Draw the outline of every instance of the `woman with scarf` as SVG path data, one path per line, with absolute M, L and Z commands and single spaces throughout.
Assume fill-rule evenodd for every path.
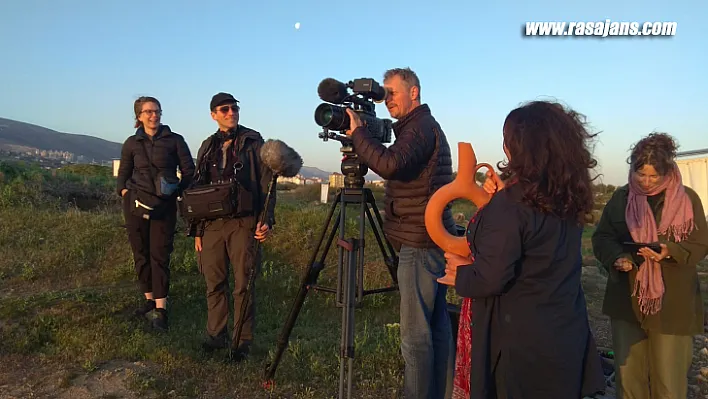
M 507 184 L 494 174 L 490 174 L 485 185 L 494 194 L 488 204 L 481 208 L 468 224 L 467 235 L 471 255 L 469 259 L 446 252 L 448 273 L 456 274 L 455 290 L 464 299 L 459 329 L 453 399 L 579 398 L 603 391 L 605 386 L 599 355 L 590 330 L 585 299 L 581 284 L 582 267 L 581 244 L 585 221 L 594 204 L 590 171 L 596 164 L 587 145 L 593 136 L 586 130 L 582 116 L 556 103 L 537 101 L 515 109 L 507 116 L 503 128 L 503 148 L 508 159 L 505 166 L 500 166 Z
M 708 228 L 702 204 L 696 193 L 682 184 L 682 178 L 675 160 L 677 146 L 669 134 L 653 133 L 634 144 L 629 159 L 630 169 L 627 185 L 617 189 L 607 204 L 592 239 L 595 256 L 609 273 L 602 312 L 611 318 L 618 398 L 628 399 L 687 398 L 687 375 L 692 361 L 693 335 L 703 333 L 704 312 L 696 266 L 708 253 Z M 651 250 L 648 246 L 633 250 L 626 242 L 659 244 L 660 251 Z
M 153 97 L 141 97 L 134 101 L 135 124 L 136 132 L 127 138 L 122 146 L 120 163 L 117 175 L 117 193 L 123 198 L 125 225 L 133 254 L 136 272 L 144 299 L 143 304 L 134 311 L 135 316 L 143 317 L 154 311 L 155 315 L 151 322 L 153 328 L 162 331 L 168 330 L 167 306 L 170 278 L 170 263 L 177 217 L 177 197 L 191 182 L 195 168 L 193 159 L 183 136 L 171 131 L 170 127 L 161 123 L 162 109 L 159 101 Z M 179 167 L 181 174 L 181 179 L 176 175 Z

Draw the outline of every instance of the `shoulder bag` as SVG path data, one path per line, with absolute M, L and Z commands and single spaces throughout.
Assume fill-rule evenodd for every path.
M 234 178 L 224 181 L 220 181 L 191 187 L 183 191 L 181 196 L 178 200 L 179 207 L 182 217 L 190 221 L 200 221 L 231 217 L 238 211 L 238 183 L 235 177 L 238 170 L 238 162 L 234 164 Z M 204 155 L 203 159 L 208 159 L 208 153 Z M 193 184 L 198 184 L 196 178 Z

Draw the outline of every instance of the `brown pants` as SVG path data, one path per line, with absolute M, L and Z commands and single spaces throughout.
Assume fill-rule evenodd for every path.
M 207 333 L 214 337 L 222 334 L 226 334 L 229 311 L 229 306 L 227 298 L 228 284 L 228 265 L 230 260 L 234 276 L 234 288 L 233 292 L 234 310 L 234 333 L 240 320 L 241 306 L 245 297 L 248 280 L 248 275 L 254 264 L 259 269 L 260 259 L 260 252 L 255 256 L 255 241 L 254 237 L 256 222 L 255 216 L 244 218 L 218 220 L 207 223 L 202 240 L 202 250 L 197 256 L 200 272 L 204 275 L 206 283 L 206 292 L 208 312 Z M 240 342 L 231 342 L 234 348 L 240 343 L 253 340 L 255 291 L 251 289 L 249 302 L 246 312 Z
M 616 384 L 617 388 L 616 399 L 683 399 L 687 398 L 688 373 L 692 362 L 693 336 L 668 335 L 642 329 L 638 323 L 633 323 L 621 320 L 613 319 L 612 324 L 613 346 L 615 357 Z

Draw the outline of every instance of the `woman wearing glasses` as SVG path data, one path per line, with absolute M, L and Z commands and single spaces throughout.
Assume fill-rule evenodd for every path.
M 117 179 L 117 192 L 123 199 L 125 223 L 133 254 L 136 271 L 145 301 L 135 312 L 135 316 L 142 317 L 155 310 L 152 326 L 158 330 L 164 331 L 168 330 L 167 303 L 170 276 L 169 263 L 172 251 L 177 215 L 176 199 L 182 190 L 190 184 L 195 168 L 193 158 L 183 137 L 161 123 L 162 109 L 159 101 L 153 97 L 140 97 L 134 103 L 136 133 L 126 139 L 122 147 L 120 164 Z M 176 175 L 179 167 L 181 179 Z

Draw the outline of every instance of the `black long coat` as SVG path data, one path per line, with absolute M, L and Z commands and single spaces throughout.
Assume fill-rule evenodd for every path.
M 589 325 L 584 295 L 581 285 L 581 246 L 582 226 L 538 212 L 520 202 L 521 190 L 512 184 L 494 196 L 468 227 L 467 238 L 475 259 L 473 265 L 458 267 L 455 289 L 460 296 L 472 298 L 471 398 L 540 399 L 574 399 L 604 391 L 605 385 L 600 360 Z

